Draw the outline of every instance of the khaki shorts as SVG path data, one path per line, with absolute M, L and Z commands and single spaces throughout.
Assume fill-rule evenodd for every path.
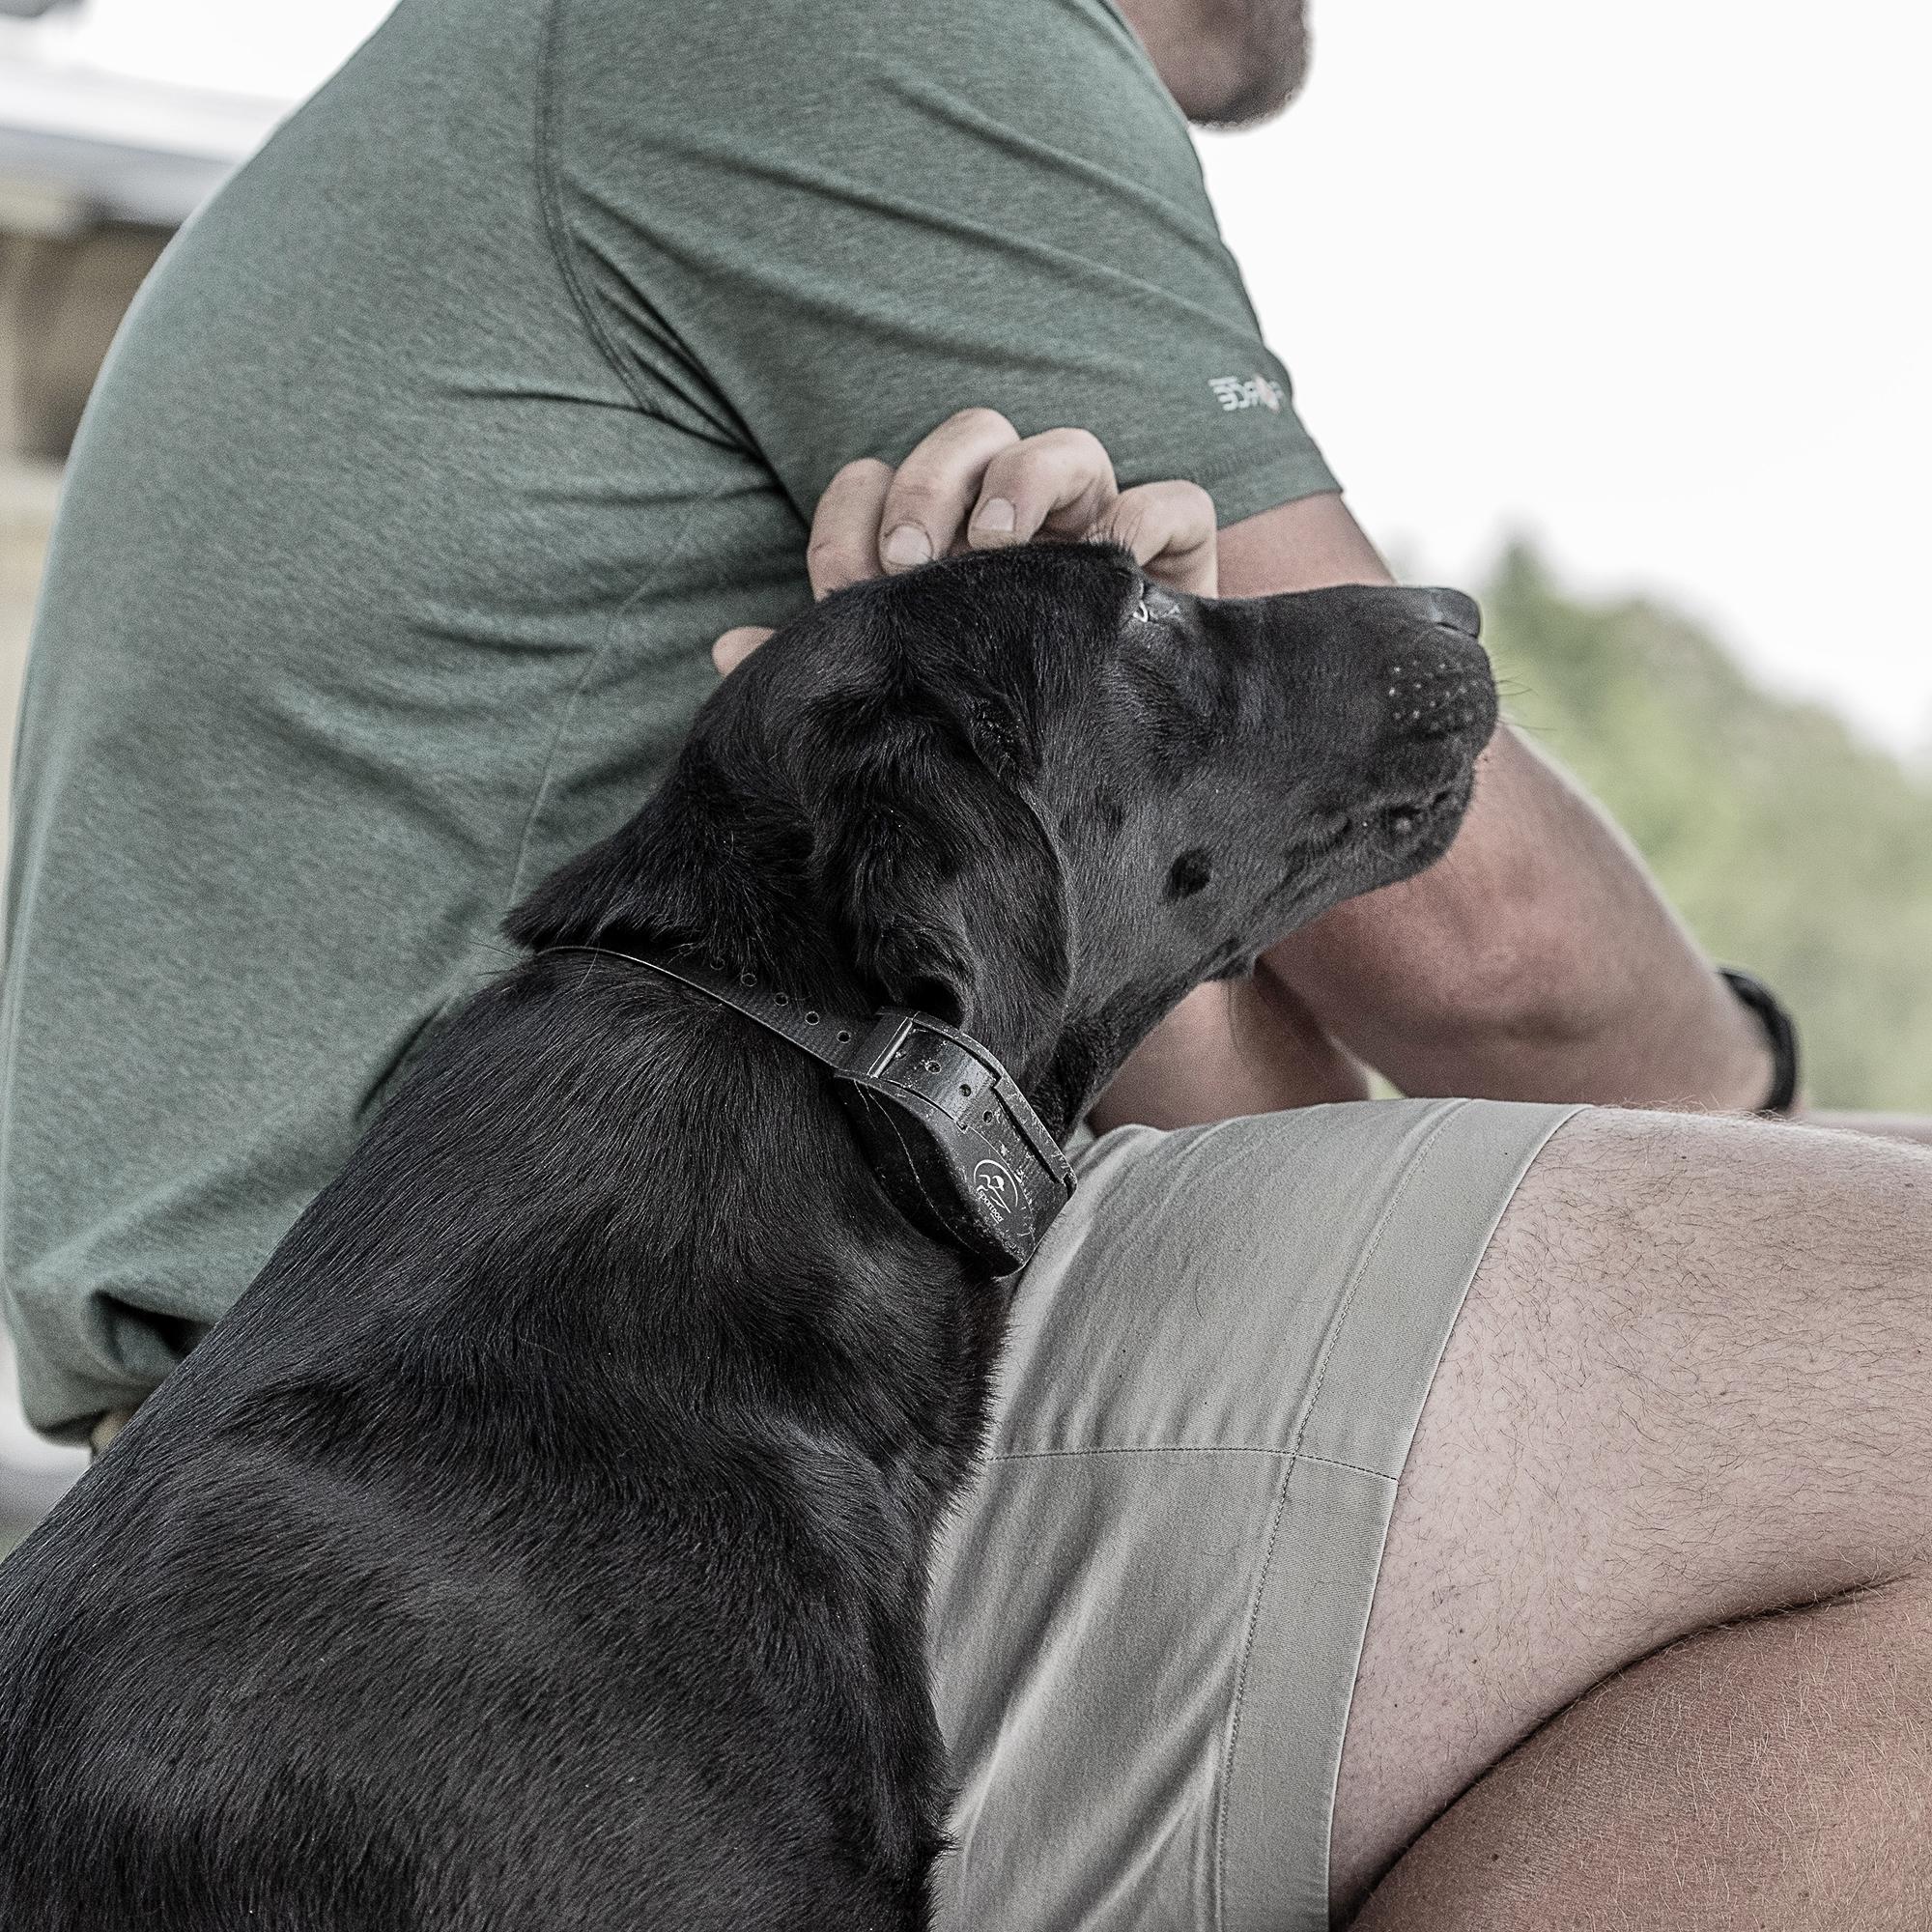
M 1350 1700 L 1394 1497 L 1433 1376 L 1485 1247 L 1519 1180 L 1568 1107 L 1404 1100 L 1318 1108 L 1165 1134 L 1130 1127 L 1105 1137 L 1078 1157 L 1082 1184 L 1020 1286 L 985 1467 L 945 1537 L 936 1566 L 932 1634 L 939 1714 L 953 1753 L 955 1851 L 939 1867 L 940 1923 L 952 1932 L 1326 1932 L 1331 1809 Z

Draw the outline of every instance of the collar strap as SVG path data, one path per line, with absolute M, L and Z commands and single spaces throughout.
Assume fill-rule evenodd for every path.
M 890 1007 L 862 1019 L 795 999 L 693 946 L 656 956 L 592 945 L 545 948 L 549 953 L 582 952 L 628 962 L 687 985 L 734 1009 L 826 1065 L 888 1194 L 915 1224 L 1009 1274 L 1024 1266 L 1076 1184 L 1074 1176 L 1060 1148 L 1001 1063 L 980 1042 L 926 1013 Z

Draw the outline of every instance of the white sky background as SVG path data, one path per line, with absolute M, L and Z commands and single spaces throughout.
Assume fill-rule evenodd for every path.
M 393 0 L 296 0 L 296 4 L 274 4 L 274 0 L 90 0 L 75 23 L 70 49 L 76 58 L 112 71 L 188 87 L 293 99 L 309 94 L 389 12 Z
M 1527 0 L 1313 0 L 1318 53 L 1305 96 L 1277 125 L 1202 141 L 1210 187 L 1272 343 L 1295 374 L 1298 401 L 1370 529 L 1423 574 L 1468 579 L 1512 528 L 1533 534 L 1572 580 L 1594 589 L 1655 588 L 1709 622 L 1756 670 L 1790 688 L 1826 696 L 1895 748 L 1932 743 L 1932 606 L 1922 581 L 1932 516 L 1932 272 L 1927 264 L 1932 181 L 1932 14 L 1907 0 L 1839 0 L 1828 9 L 1776 0 L 1628 0 L 1594 8 Z
M 1571 580 L 1590 589 L 1654 588 L 1706 619 L 1755 668 L 1792 689 L 1828 696 L 1889 745 L 1932 744 L 1932 604 L 1919 579 L 1932 509 L 1932 275 L 1926 265 L 1932 126 L 1921 96 L 1932 62 L 1932 12 L 1911 0 L 1631 0 L 1583 8 L 1556 0 L 1312 0 L 1319 50 L 1307 95 L 1275 126 L 1203 141 L 1210 186 L 1272 342 L 1295 373 L 1299 401 L 1371 530 L 1419 574 L 1469 581 L 1511 529 L 1533 534 Z M 318 0 L 289 8 L 244 0 L 92 0 L 74 52 L 124 71 L 237 92 L 295 95 L 310 86 L 386 12 L 386 0 Z

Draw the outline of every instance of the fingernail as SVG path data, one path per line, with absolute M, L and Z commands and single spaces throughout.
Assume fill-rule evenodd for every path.
M 929 561 L 932 554 L 930 541 L 925 532 L 917 526 L 901 525 L 890 532 L 882 548 L 882 557 L 887 565 L 897 568 L 909 568 Z
M 1017 524 L 1014 504 L 1006 498 L 991 498 L 980 507 L 974 521 L 974 529 L 998 534 L 1011 533 Z

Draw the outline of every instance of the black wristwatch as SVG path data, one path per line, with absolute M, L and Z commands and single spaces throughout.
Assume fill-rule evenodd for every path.
M 1791 1015 L 1767 985 L 1753 976 L 1740 969 L 1725 967 L 1719 970 L 1738 999 L 1758 1018 L 1771 1047 L 1775 1070 L 1769 1094 L 1757 1110 L 1760 1114 L 1788 1115 L 1797 1099 L 1800 1076 L 1800 1059 L 1797 1030 Z

